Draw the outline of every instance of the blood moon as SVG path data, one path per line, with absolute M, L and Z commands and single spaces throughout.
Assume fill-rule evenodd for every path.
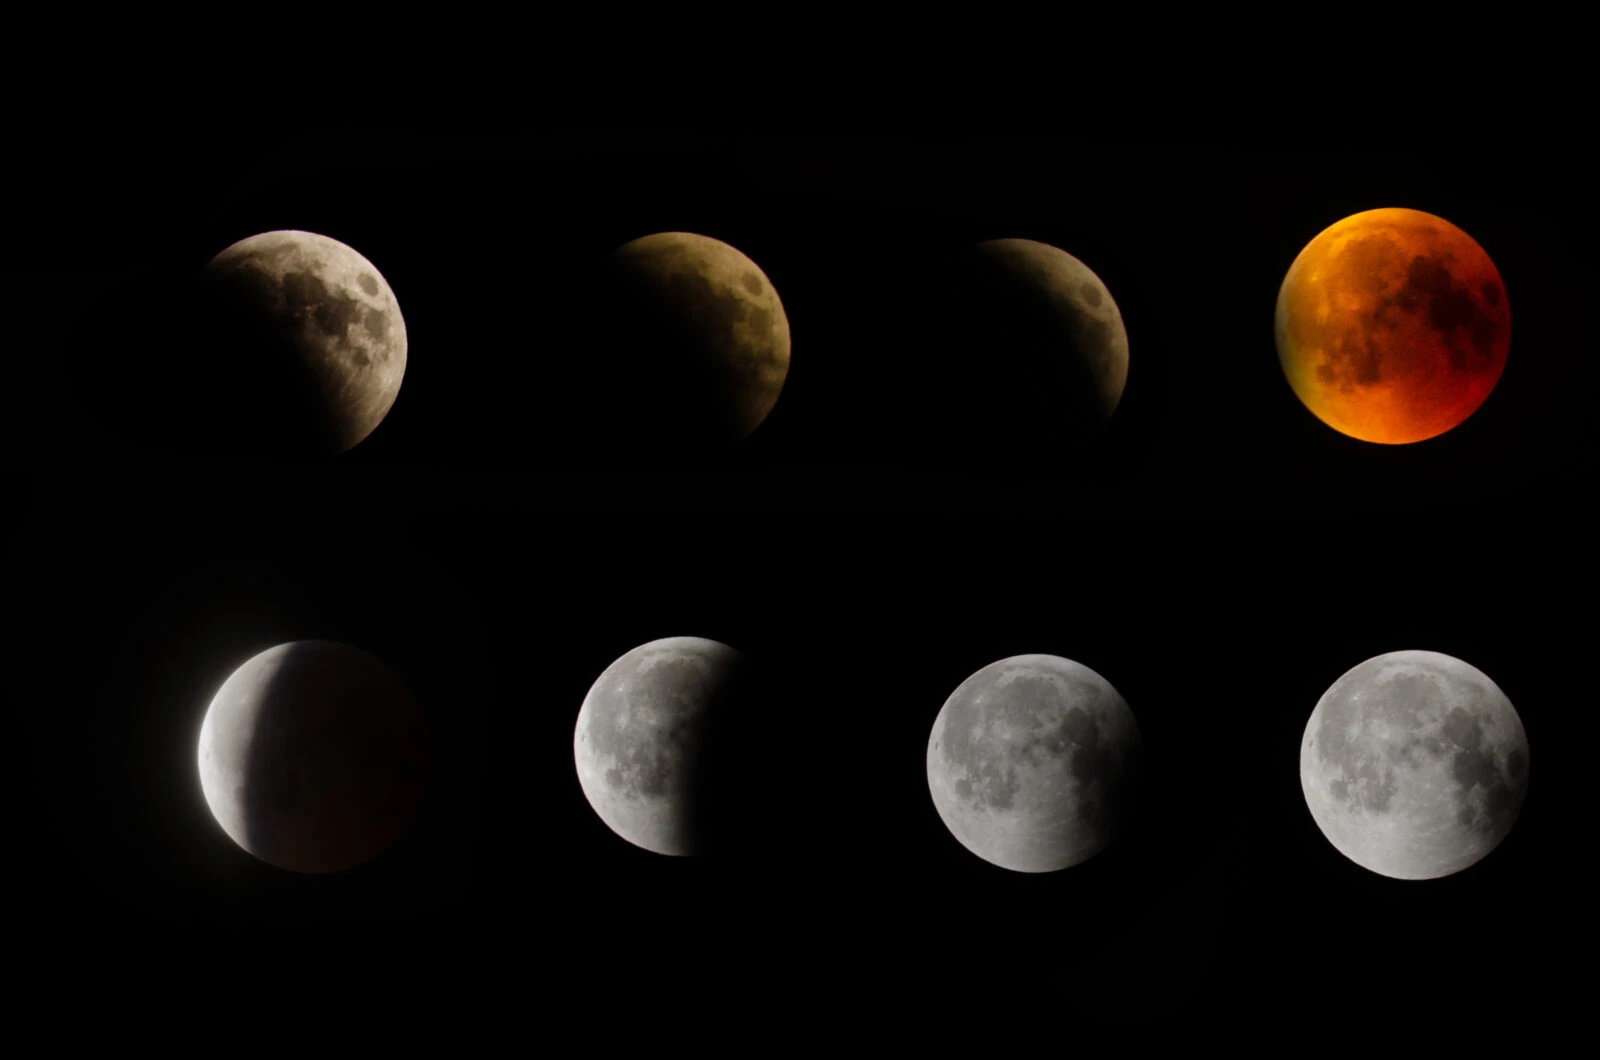
M 1275 336 L 1280 363 L 1297 397 L 1324 423 L 1353 438 L 1385 444 L 1411 443 L 1441 435 L 1470 417 L 1493 390 L 1503 371 L 1509 347 L 1510 315 L 1504 284 L 1488 254 L 1465 232 L 1439 217 L 1412 209 L 1389 208 L 1366 211 L 1344 218 L 1318 234 L 1297 256 L 1283 280 L 1276 305 Z

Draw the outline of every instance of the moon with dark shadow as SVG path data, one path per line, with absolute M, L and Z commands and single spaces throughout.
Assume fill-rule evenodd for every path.
M 957 840 L 978 857 L 1009 870 L 1034 873 L 1054 871 L 1081 863 L 1105 848 L 1117 834 L 1129 812 L 1143 746 L 1132 711 L 1105 678 L 1079 663 L 1049 655 L 1023 655 L 990 664 L 968 678 L 950 696 L 936 718 L 927 749 L 928 782 L 937 813 Z
M 1459 659 L 1429 651 L 1400 651 L 1374 657 L 1348 671 L 1327 690 L 1313 710 L 1302 740 L 1300 767 L 1303 793 L 1316 824 L 1337 850 L 1362 867 L 1388 877 L 1410 880 L 1432 879 L 1458 872 L 1482 859 L 1509 834 L 1525 798 L 1529 773 L 1529 748 L 1521 719 L 1504 693 L 1486 675 Z
M 210 261 L 199 276 L 191 358 L 177 384 L 195 395 L 190 408 L 201 443 L 248 451 L 334 454 L 346 451 L 370 435 L 390 410 L 399 392 L 407 361 L 407 332 L 395 295 L 377 268 L 352 248 L 327 236 L 286 229 L 259 234 L 228 246 Z
M 632 649 L 607 667 L 591 687 L 579 711 L 574 738 L 575 763 L 583 792 L 600 819 L 620 837 L 646 850 L 669 855 L 692 855 L 704 847 L 704 752 L 718 713 L 736 692 L 745 664 L 740 652 L 718 642 L 691 636 L 656 640 Z
M 235 843 L 264 862 L 299 873 L 325 873 L 349 869 L 372 860 L 399 840 L 419 813 L 431 772 L 430 740 L 422 711 L 404 682 L 378 658 L 338 641 L 306 640 L 277 645 L 249 659 L 226 679 L 207 709 L 198 740 L 198 768 L 204 797 L 217 822 Z
M 996 383 L 1006 388 L 1005 407 L 1049 421 L 1034 426 L 1071 438 L 1094 433 L 1110 420 L 1122 399 L 1129 370 L 1129 344 L 1121 313 L 1109 289 L 1087 265 L 1062 249 L 1029 239 L 1005 238 L 977 243 L 966 256 L 969 308 L 965 318 L 967 357 L 996 375 Z
M 607 398 L 610 422 L 648 440 L 681 441 L 696 444 L 726 444 L 747 436 L 763 422 L 776 404 L 788 373 L 791 341 L 788 319 L 776 289 L 758 265 L 734 247 L 705 235 L 666 231 L 636 239 L 611 253 L 608 274 L 609 350 Z
M 1414 209 L 1373 209 L 1344 218 L 1318 234 L 1295 258 L 1282 282 L 1275 312 L 1275 336 L 1281 366 L 1295 394 L 1318 419 L 1345 435 L 1375 443 L 1402 444 L 1433 438 L 1461 424 L 1481 406 L 1500 379 L 1510 347 L 1510 313 L 1505 286 L 1489 255 L 1466 233 L 1444 219 Z

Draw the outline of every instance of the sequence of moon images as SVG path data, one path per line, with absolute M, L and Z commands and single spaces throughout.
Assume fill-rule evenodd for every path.
M 1321 422 L 1354 439 L 1393 445 L 1431 439 L 1461 424 L 1483 404 L 1503 371 L 1509 348 L 1510 314 L 1504 283 L 1486 252 L 1468 234 L 1442 218 L 1415 209 L 1383 208 L 1346 216 L 1312 238 L 1287 269 L 1277 300 L 1273 327 L 1280 364 L 1293 393 Z M 228 410 L 204 435 L 212 442 L 335 454 L 351 449 L 378 428 L 399 394 L 409 352 L 398 299 L 376 266 L 347 245 L 319 234 L 285 230 L 253 235 L 224 249 L 201 271 L 201 312 L 214 315 L 204 334 L 232 336 L 227 357 L 206 357 L 189 379 L 215 391 L 200 407 Z M 772 411 L 789 372 L 792 338 L 780 295 L 759 265 L 732 246 L 701 234 L 666 232 L 643 236 L 615 249 L 608 262 L 631 342 L 642 350 L 650 400 L 631 417 L 700 437 L 736 440 L 750 434 Z M 976 243 L 967 254 L 971 293 L 994 325 L 994 345 L 1014 344 L 1047 361 L 1043 394 L 1069 432 L 1093 432 L 1112 418 L 1124 392 L 1130 356 L 1126 329 L 1114 295 L 1090 268 L 1064 249 L 1020 237 Z M 985 355 L 1002 358 L 1021 352 L 990 348 Z
M 1435 438 L 1470 418 L 1498 383 L 1509 350 L 1510 314 L 1504 283 L 1485 250 L 1448 220 L 1414 209 L 1384 208 L 1351 215 L 1319 232 L 1291 262 L 1278 294 L 1273 328 L 1281 367 L 1293 393 L 1321 422 L 1354 439 L 1393 446 Z M 341 642 L 296 640 L 259 653 L 225 679 L 208 707 L 199 735 L 198 770 L 204 797 L 219 826 L 241 848 L 272 866 L 305 874 L 343 871 L 371 861 L 402 838 L 422 808 L 432 768 L 426 715 L 405 684 L 381 659 Z M 1485 858 L 1512 830 L 1527 790 L 1530 752 L 1520 717 L 1498 685 L 1467 662 L 1431 651 L 1395 651 L 1353 666 L 1312 709 L 1299 750 L 1302 791 L 1313 820 L 1339 853 L 1378 875 L 1411 881 L 1447 877 Z M 1006 658 L 979 669 L 951 693 L 933 720 L 926 751 L 927 792 L 951 837 L 983 862 L 1025 874 L 1061 871 L 1094 857 L 1127 829 L 1142 770 L 1143 741 L 1134 711 L 1105 677 L 1070 659 L 1036 654 Z M 324 235 L 288 230 L 257 234 L 223 249 L 201 272 L 202 311 L 215 316 L 203 333 L 232 337 L 232 348 L 203 362 L 199 378 L 218 392 L 199 406 L 228 410 L 206 437 L 332 454 L 350 450 L 378 429 L 401 389 L 409 349 L 399 302 L 378 268 L 354 249 Z M 704 235 L 665 231 L 624 243 L 608 259 L 630 338 L 646 353 L 659 425 L 732 441 L 751 434 L 773 410 L 789 372 L 792 340 L 782 299 L 765 272 L 738 249 Z M 732 646 L 680 636 L 634 647 L 599 674 L 577 712 L 573 743 L 577 779 L 594 813 L 620 840 L 660 855 L 691 855 L 702 850 L 708 749 L 724 718 L 752 708 L 748 661 Z M 1094 431 L 1114 417 L 1129 373 L 1129 342 L 1117 301 L 1096 273 L 1066 250 L 1026 238 L 978 242 L 966 254 L 975 301 L 995 317 L 994 334 L 1051 360 L 1046 396 L 1070 430 Z
M 419 812 L 430 782 L 429 734 L 422 709 L 406 685 L 383 661 L 352 645 L 309 639 L 278 645 L 251 658 L 225 679 L 206 711 L 198 739 L 198 770 L 204 797 L 218 824 L 239 847 L 273 866 L 302 873 L 336 872 L 366 863 L 399 841 Z M 1452 875 L 1483 859 L 1508 835 L 1520 813 L 1529 781 L 1529 746 L 1519 713 L 1490 677 L 1459 658 L 1409 649 L 1371 658 L 1345 672 L 1314 704 L 1300 744 L 1300 779 L 1306 806 L 1327 840 L 1350 861 L 1388 878 L 1422 881 Z M 1144 745 L 1135 712 L 1108 680 L 1087 666 L 1052 654 L 1008 657 L 981 668 L 954 689 L 934 718 L 926 747 L 927 788 L 939 817 L 960 846 L 992 865 L 1026 874 L 1059 871 L 1091 859 L 1132 825 L 1128 810 L 1140 791 Z M 747 657 L 727 644 L 696 637 L 671 637 L 637 646 L 614 661 L 594 681 L 577 712 L 572 746 L 577 779 L 594 813 L 620 840 L 663 856 L 702 853 L 705 816 L 716 793 L 706 780 L 730 715 L 761 708 Z

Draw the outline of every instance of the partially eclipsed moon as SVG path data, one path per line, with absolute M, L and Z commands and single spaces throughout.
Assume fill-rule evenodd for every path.
M 1375 657 L 1351 669 L 1330 687 L 1313 710 L 1302 740 L 1301 777 L 1306 802 L 1320 830 L 1342 854 L 1373 872 L 1399 879 L 1432 879 L 1460 871 L 1481 859 L 1503 840 L 1514 825 L 1525 796 L 1529 770 L 1528 744 L 1521 719 L 1503 692 L 1485 674 L 1456 658 L 1428 651 L 1401 651 Z
M 196 368 L 213 427 L 243 448 L 279 448 L 335 453 L 352 448 L 376 428 L 396 401 L 407 362 L 407 337 L 398 303 L 386 280 L 369 261 L 342 242 L 314 233 L 286 230 L 255 235 L 227 247 L 209 262 L 201 274 L 201 342 L 210 353 Z
M 1297 256 L 1282 282 L 1276 308 L 1275 335 L 1281 366 L 1295 394 L 1315 416 L 1343 434 L 1371 442 L 1401 444 L 1433 438 L 1464 422 L 1485 401 L 1502 374 L 1509 350 L 1510 314 L 1504 283 L 1489 256 L 1470 236 L 1444 219 L 1411 209 L 1376 209 L 1347 217 L 1319 233 Z
M 367 861 L 394 845 L 419 812 L 431 769 L 428 732 L 419 706 L 401 679 L 376 657 L 348 645 L 327 641 L 297 641 L 273 647 L 249 659 L 228 677 L 208 706 L 198 739 L 198 765 L 203 794 L 214 817 L 234 843 L 269 864 L 305 874 L 345 870 Z
M 628 842 L 659 854 L 690 855 L 701 849 L 703 832 L 704 754 L 715 713 L 733 691 L 742 669 L 742 655 L 725 644 L 692 636 L 651 641 L 624 654 L 604 671 L 591 687 L 580 709 L 574 735 L 574 755 L 580 784 L 591 806 L 609 828 Z
M 1131 710 L 1108 681 L 1086 666 L 1051 655 L 1026 655 L 1001 660 L 974 673 L 951 694 L 934 722 L 927 750 L 928 783 L 937 812 L 956 839 L 972 853 L 1003 868 L 1026 872 L 1050 872 L 1086 861 L 1110 843 L 1126 815 L 1142 741 Z
M 655 423 L 651 428 L 677 436 L 736 439 L 751 433 L 773 409 L 787 376 L 790 356 L 790 325 L 775 287 L 756 263 L 734 247 L 704 235 L 667 231 L 636 239 L 618 248 L 611 257 L 624 319 L 614 322 L 622 326 L 630 377 L 615 385 L 639 384 L 644 397 L 641 412 Z
M 980 242 L 974 249 L 974 258 L 987 288 L 977 324 L 988 345 L 971 351 L 973 356 L 1000 358 L 1014 362 L 1020 373 L 1012 382 L 1017 386 L 1046 386 L 1049 392 L 1040 395 L 1067 434 L 1083 434 L 1105 425 L 1117 408 L 1126 385 L 1129 363 L 1128 337 L 1118 306 L 1102 280 L 1085 263 L 1058 247 L 1027 239 L 1009 238 Z

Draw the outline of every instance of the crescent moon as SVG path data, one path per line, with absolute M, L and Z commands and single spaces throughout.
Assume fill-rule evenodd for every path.
M 237 845 L 268 864 L 300 873 L 335 872 L 367 862 L 400 840 L 419 811 L 432 765 L 427 730 L 419 705 L 401 679 L 379 659 L 347 644 L 310 640 L 277 645 L 250 658 L 226 679 L 208 706 L 199 735 L 196 760 L 205 801 L 220 826 Z

